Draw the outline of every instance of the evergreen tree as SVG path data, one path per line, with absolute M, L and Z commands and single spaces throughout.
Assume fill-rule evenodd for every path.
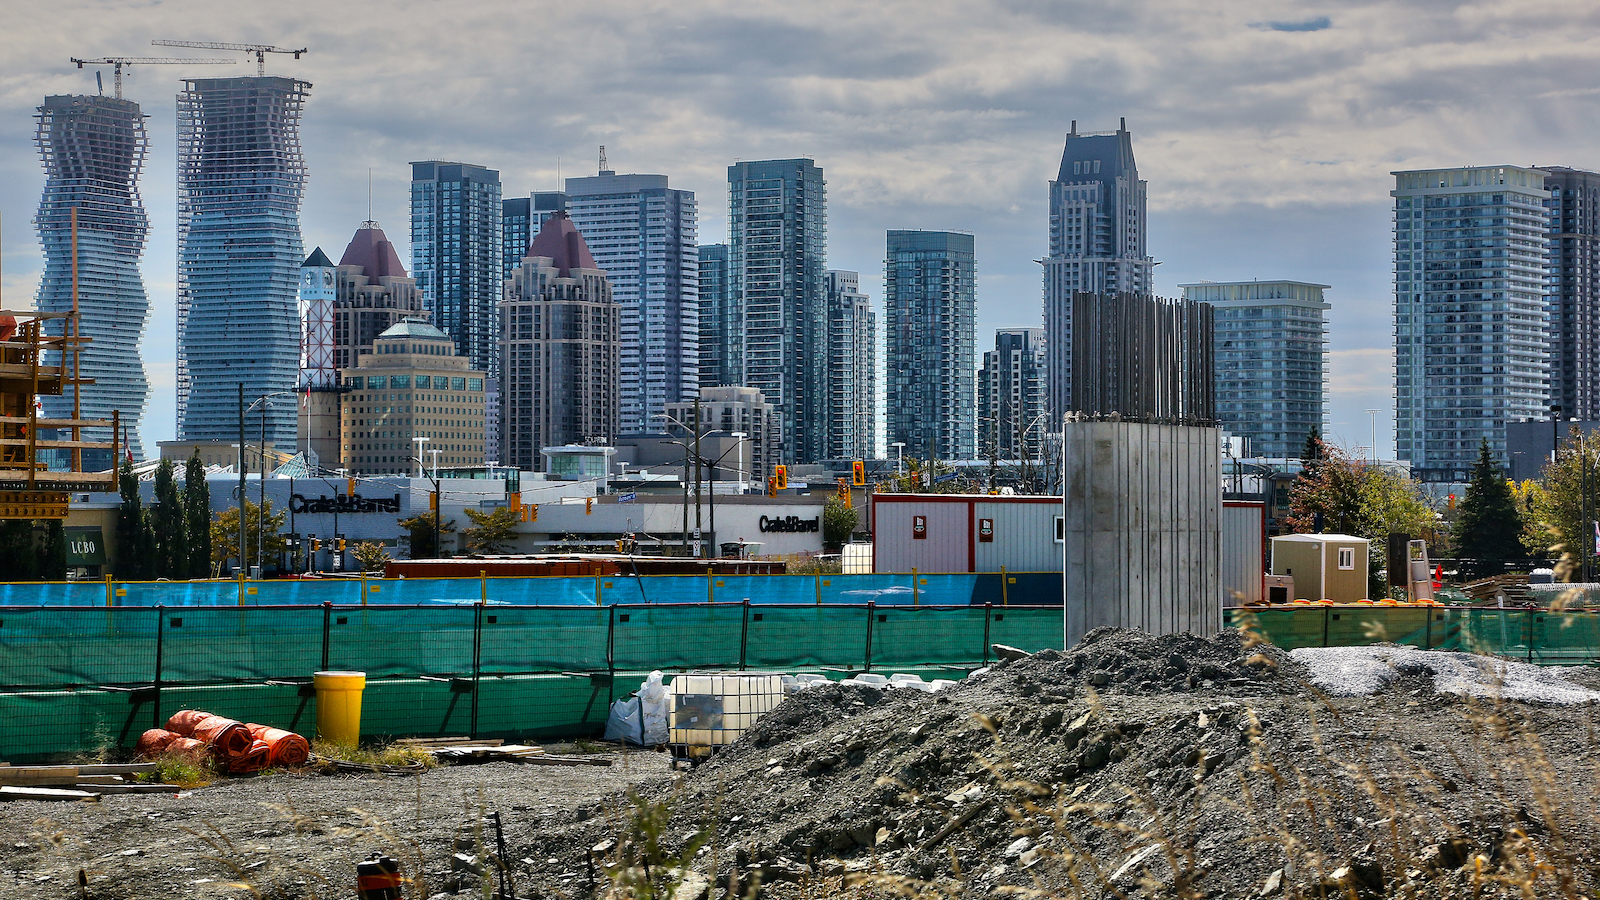
M 1464 495 L 1459 505 L 1452 535 L 1460 558 L 1473 561 L 1470 565 L 1475 575 L 1486 576 L 1503 573 L 1507 563 L 1525 559 L 1521 540 L 1523 528 L 1521 516 L 1509 485 L 1492 458 L 1487 439 L 1480 442 L 1480 453 Z
M 139 494 L 138 479 L 132 472 L 131 462 L 123 462 L 119 483 L 122 504 L 117 524 L 118 554 L 114 569 L 116 576 L 122 580 L 144 580 L 150 576 L 150 535 L 148 525 Z
M 151 512 L 155 542 L 155 575 L 159 577 L 183 579 L 188 577 L 189 556 L 188 526 L 181 498 L 175 485 L 175 464 L 169 459 L 163 459 L 155 474 L 155 507 Z
M 62 581 L 66 580 L 67 558 L 67 550 L 63 524 L 61 520 L 52 519 L 45 522 L 42 548 L 40 554 L 40 579 L 47 581 Z
M 1318 466 L 1327 458 L 1327 448 L 1321 437 L 1319 427 L 1313 426 L 1308 432 L 1301 456 L 1302 466 L 1302 471 L 1308 474 L 1314 475 Z
M 205 476 L 204 468 L 197 450 L 186 464 L 183 503 L 188 545 L 188 559 L 187 570 L 183 577 L 192 578 L 208 578 L 211 571 L 211 517 L 209 507 L 209 491 Z
M 26 581 L 37 580 L 40 575 L 40 558 L 33 521 L 20 519 L 0 520 L 0 561 L 5 564 L 5 580 L 16 581 Z

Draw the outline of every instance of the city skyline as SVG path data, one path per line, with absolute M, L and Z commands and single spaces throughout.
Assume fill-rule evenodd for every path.
M 1117 8 L 923 5 L 915 28 L 898 21 L 905 7 L 820 7 L 809 15 L 757 7 L 732 19 L 708 5 L 691 4 L 661 15 L 642 33 L 630 26 L 641 10 L 623 3 L 578 10 L 483 5 L 462 10 L 460 28 L 441 33 L 407 10 L 376 18 L 291 2 L 275 11 L 245 9 L 225 23 L 210 5 L 180 2 L 156 8 L 82 4 L 22 15 L 7 37 L 6 70 L 13 88 L 0 104 L 0 170 L 6 303 L 24 306 L 35 293 L 43 256 L 27 224 L 44 183 L 27 127 L 30 110 L 47 94 L 92 93 L 94 79 L 65 61 L 86 51 L 141 54 L 152 37 L 260 40 L 312 49 L 303 59 L 269 58 L 269 70 L 318 84 L 303 130 L 311 175 L 302 216 L 306 247 L 342 245 L 368 208 L 367 169 L 373 169 L 373 216 L 404 241 L 406 160 L 450 156 L 499 167 L 508 187 L 555 189 L 606 144 L 619 170 L 663 172 L 702 198 L 701 242 L 723 241 L 726 215 L 716 202 L 729 161 L 810 155 L 830 173 L 830 267 L 863 272 L 862 292 L 881 297 L 877 273 L 883 231 L 906 227 L 973 231 L 990 248 L 980 279 L 979 333 L 1034 324 L 1038 305 L 1037 259 L 1044 254 L 1044 190 L 1071 118 L 1085 129 L 1111 128 L 1122 115 L 1138 133 L 1140 173 L 1150 181 L 1150 246 L 1156 250 L 1156 291 L 1170 297 L 1181 282 L 1289 277 L 1340 286 L 1330 317 L 1331 435 L 1347 444 L 1367 444 L 1368 408 L 1391 408 L 1389 171 L 1504 160 L 1586 166 L 1582 153 L 1600 127 L 1591 96 L 1566 84 L 1569 61 L 1588 58 L 1582 40 L 1591 10 L 1549 21 L 1505 6 L 1463 18 L 1408 15 L 1399 3 L 1356 3 L 1322 20 L 1270 2 L 1213 9 L 1174 1 Z M 184 69 L 134 69 L 125 93 L 148 113 L 152 146 L 142 190 L 152 223 L 142 271 L 153 308 L 144 346 L 152 384 L 146 442 L 171 437 L 173 392 L 173 97 Z M 542 80 L 518 78 L 517 26 L 536 17 L 566 34 Z M 483 83 L 503 94 L 493 105 L 473 101 Z M 868 45 L 874 49 L 869 67 L 842 64 Z M 1392 429 L 1380 420 L 1381 452 L 1390 456 Z M 1090 95 L 1072 88 L 1090 78 L 1103 87 Z M 681 128 L 685 117 L 700 117 L 708 128 Z M 585 53 L 598 40 L 616 52 Z

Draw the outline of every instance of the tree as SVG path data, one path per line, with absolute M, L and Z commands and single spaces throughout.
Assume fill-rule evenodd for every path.
M 175 464 L 169 459 L 162 459 L 155 473 L 155 506 L 151 511 L 155 544 L 154 576 L 183 579 L 188 577 L 189 556 L 188 524 L 180 495 L 175 484 Z
M 204 467 L 197 450 L 186 463 L 183 499 L 189 555 L 185 578 L 205 578 L 210 575 L 212 562 L 209 489 L 206 480 Z
M 1453 536 L 1459 557 L 1473 561 L 1467 565 L 1472 573 L 1480 577 L 1504 573 L 1507 563 L 1526 559 L 1521 543 L 1523 525 L 1510 485 L 1502 475 L 1491 454 L 1488 442 L 1485 438 L 1480 444 L 1480 453 L 1464 495 L 1458 507 Z
M 1565 580 L 1582 580 L 1581 566 L 1585 557 L 1592 559 L 1593 534 L 1591 522 L 1594 517 L 1595 497 L 1600 494 L 1600 448 L 1594 441 L 1573 439 L 1560 446 L 1554 462 L 1544 467 L 1542 488 L 1534 498 L 1533 518 L 1544 531 L 1543 543 L 1548 553 L 1562 555 L 1559 571 Z
M 286 519 L 286 513 L 274 512 L 271 499 L 267 499 L 260 509 L 246 498 L 244 502 L 245 538 L 249 555 L 253 558 L 259 545 L 263 560 L 276 559 L 288 549 L 288 537 L 280 533 Z M 210 525 L 212 564 L 218 566 L 239 555 L 239 508 L 230 507 L 217 514 Z
M 519 519 L 518 511 L 508 507 L 500 507 L 487 513 L 469 508 L 463 510 L 474 526 L 461 531 L 461 536 L 469 552 L 483 554 L 502 554 L 515 539 L 514 531 Z
M 1544 559 L 1551 554 L 1551 545 L 1555 540 L 1548 527 L 1539 520 L 1540 510 L 1545 502 L 1543 486 L 1537 481 L 1530 479 L 1517 483 L 1510 483 L 1509 487 L 1522 523 L 1521 542 L 1526 555 L 1531 559 Z
M 118 556 L 115 567 L 116 575 L 123 580 L 143 580 L 151 578 L 155 571 L 153 560 L 155 548 L 154 534 L 141 502 L 137 478 L 132 471 L 131 463 L 124 461 L 119 480 L 119 490 L 122 500 L 117 526 L 118 544 Z
M 1309 456 L 1316 463 L 1296 479 L 1290 493 L 1290 513 L 1285 523 L 1289 531 L 1336 533 L 1365 538 L 1372 542 L 1369 554 L 1369 593 L 1375 597 L 1384 595 L 1384 548 L 1391 532 L 1432 538 L 1438 517 L 1414 482 L 1405 477 L 1353 457 L 1313 436 L 1316 445 Z
M 441 557 L 440 535 L 454 532 L 454 521 L 450 520 L 439 523 L 439 528 L 435 528 L 437 517 L 433 512 L 423 512 L 398 522 L 408 533 L 406 538 L 410 559 L 429 559 Z
M 7 560 L 6 580 L 19 581 L 31 581 L 40 579 L 40 555 L 35 526 L 33 520 L 15 519 L 0 520 L 0 560 Z
M 827 499 L 823 514 L 823 542 L 825 552 L 838 552 L 850 538 L 858 522 L 858 515 L 857 511 L 844 505 L 837 497 Z
M 381 543 L 374 541 L 364 541 L 356 544 L 352 551 L 352 556 L 364 573 L 383 572 L 390 558 Z
M 67 558 L 67 549 L 63 523 L 58 518 L 44 521 L 43 540 L 40 552 L 39 579 L 45 581 L 62 581 L 66 580 Z

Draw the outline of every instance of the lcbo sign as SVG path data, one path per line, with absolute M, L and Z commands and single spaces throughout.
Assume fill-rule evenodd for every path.
M 349 496 L 343 495 L 325 496 L 309 499 L 297 493 L 291 496 L 290 509 L 297 514 L 340 513 L 344 514 L 361 513 L 398 513 L 400 509 L 400 495 L 396 494 L 391 498 L 369 499 L 358 494 Z
M 803 520 L 796 516 L 791 515 L 786 517 L 778 518 L 760 517 L 758 524 L 761 533 L 791 533 L 818 532 L 820 528 L 820 518 L 814 518 L 807 520 Z

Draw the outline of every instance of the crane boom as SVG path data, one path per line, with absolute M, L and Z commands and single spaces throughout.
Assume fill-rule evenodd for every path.
M 188 41 L 158 39 L 152 41 L 152 45 L 221 50 L 237 50 L 255 54 L 258 67 L 258 76 L 264 75 L 264 59 L 266 53 L 283 53 L 292 54 L 298 60 L 302 54 L 308 52 L 307 47 L 296 50 L 275 47 L 271 45 L 216 42 Z
M 69 58 L 71 62 L 76 63 L 80 70 L 86 65 L 110 65 L 114 67 L 114 76 L 115 98 L 122 99 L 122 70 L 124 65 L 147 65 L 151 64 L 168 65 L 191 64 L 235 64 L 237 60 L 227 59 L 129 57 L 104 57 L 92 59 Z

